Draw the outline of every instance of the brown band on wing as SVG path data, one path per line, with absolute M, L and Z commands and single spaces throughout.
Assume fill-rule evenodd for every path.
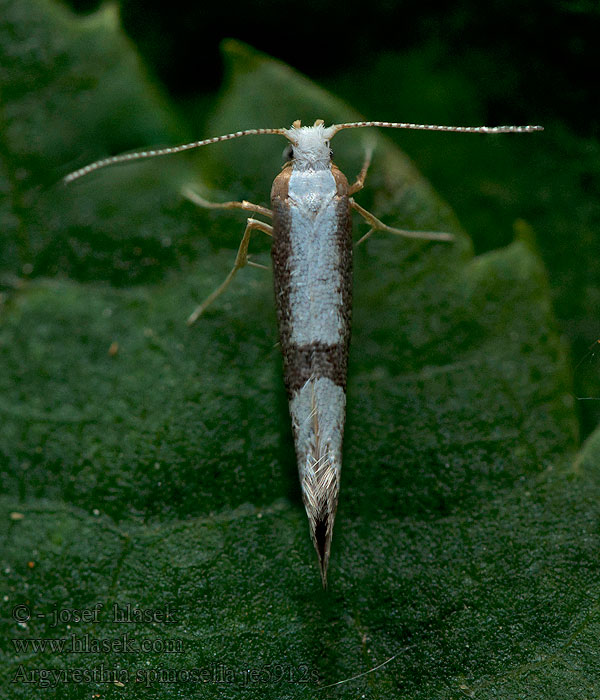
M 284 356 L 286 388 L 290 397 L 310 379 L 326 378 L 345 390 L 347 373 L 347 343 L 341 343 L 330 345 L 317 342 L 301 346 L 289 345 Z

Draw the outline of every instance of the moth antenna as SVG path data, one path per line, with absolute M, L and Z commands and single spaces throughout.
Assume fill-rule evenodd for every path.
M 63 183 L 68 184 L 90 173 L 105 167 L 138 160 L 179 153 L 201 147 L 206 145 L 250 135 L 272 134 L 285 135 L 286 130 L 280 128 L 276 129 L 268 128 L 266 129 L 252 129 L 240 131 L 220 136 L 170 147 L 155 149 L 151 149 L 129 153 L 122 154 L 101 159 L 85 166 L 70 173 L 63 178 Z
M 367 127 L 377 127 L 418 130 L 437 131 L 467 133 L 486 133 L 490 134 L 507 133 L 528 133 L 538 131 L 543 131 L 543 127 L 538 125 L 518 126 L 497 126 L 493 127 L 485 126 L 452 126 L 421 124 L 378 121 L 363 121 L 357 122 L 332 125 L 332 135 L 343 129 Z

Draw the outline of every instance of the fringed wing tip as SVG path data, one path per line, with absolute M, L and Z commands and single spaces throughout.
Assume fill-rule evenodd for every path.
M 329 561 L 333 527 L 334 515 L 326 513 L 317 517 L 314 521 L 309 518 L 311 529 L 311 535 L 318 557 L 321 578 L 324 590 L 327 588 L 327 573 Z

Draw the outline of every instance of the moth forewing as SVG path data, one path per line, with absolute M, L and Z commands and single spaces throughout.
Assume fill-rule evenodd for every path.
M 346 403 L 346 383 L 352 300 L 352 249 L 350 203 L 346 177 L 328 160 L 311 159 L 306 161 L 296 157 L 276 178 L 272 188 L 273 232 L 272 255 L 275 292 L 280 341 L 284 360 L 284 374 L 303 498 L 309 521 L 311 536 L 318 555 L 322 579 L 325 584 L 340 483 Z
M 172 154 L 249 135 L 275 134 L 286 137 L 290 143 L 289 160 L 274 181 L 271 193 L 272 211 L 246 201 L 217 204 L 208 202 L 188 187 L 182 193 L 199 206 L 226 209 L 237 208 L 273 218 L 272 226 L 252 218 L 248 220 L 233 268 L 225 280 L 189 317 L 188 323 L 193 323 L 228 286 L 238 271 L 248 263 L 248 248 L 252 230 L 259 230 L 272 236 L 272 255 L 276 306 L 284 365 L 284 373 L 302 493 L 313 542 L 318 556 L 322 581 L 326 585 L 333 527 L 339 494 L 346 404 L 346 381 L 352 305 L 352 260 L 351 209 L 355 209 L 371 226 L 359 243 L 378 230 L 405 236 L 434 240 L 451 240 L 452 236 L 446 233 L 405 231 L 388 226 L 357 204 L 351 196 L 362 188 L 370 160 L 370 152 L 354 184 L 349 187 L 346 177 L 332 162 L 329 142 L 338 131 L 349 128 L 378 127 L 471 133 L 524 133 L 542 130 L 540 126 L 461 127 L 366 121 L 324 126 L 323 120 L 316 120 L 313 126 L 303 127 L 298 120 L 290 128 L 250 129 L 177 146 L 143 151 L 105 158 L 66 175 L 65 182 L 72 182 L 101 168 L 147 158 Z

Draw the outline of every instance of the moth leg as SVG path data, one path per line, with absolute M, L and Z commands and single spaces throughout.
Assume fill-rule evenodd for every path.
M 351 206 L 369 223 L 371 227 L 367 233 L 356 243 L 357 246 L 365 241 L 377 230 L 410 238 L 427 240 L 450 241 L 454 239 L 453 235 L 449 233 L 435 232 L 411 231 L 396 228 L 386 225 L 372 214 L 355 202 L 353 198 L 350 198 Z
M 348 193 L 349 195 L 353 195 L 364 187 L 364 183 L 366 178 L 367 172 L 370 166 L 373 152 L 373 147 L 369 146 L 366 151 L 364 161 L 361 170 L 358 175 L 356 180 L 353 185 L 349 188 Z
M 268 235 L 272 235 L 272 227 L 264 222 L 255 219 L 249 218 L 238 250 L 235 262 L 233 267 L 222 284 L 207 297 L 193 312 L 188 318 L 187 324 L 192 325 L 202 314 L 209 305 L 222 293 L 226 290 L 238 270 L 242 268 L 247 264 L 258 266 L 256 263 L 250 263 L 248 259 L 248 249 L 252 230 L 258 230 L 262 231 Z
M 205 199 L 189 187 L 184 187 L 181 191 L 184 196 L 198 206 L 211 209 L 241 209 L 269 217 L 273 217 L 270 209 L 252 203 L 247 201 L 232 201 L 220 203 L 211 202 Z

